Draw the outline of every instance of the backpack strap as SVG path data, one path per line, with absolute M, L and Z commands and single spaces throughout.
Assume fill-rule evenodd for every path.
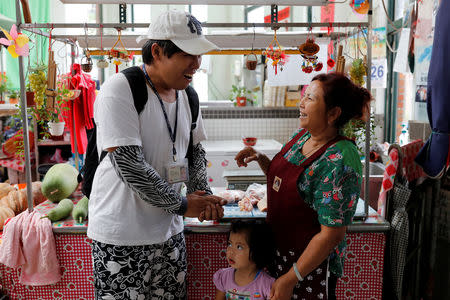
M 192 86 L 188 86 L 185 90 L 187 94 L 190 108 L 192 117 L 191 130 L 191 131 L 195 129 L 197 124 L 196 124 L 199 113 L 199 100 L 198 95 L 194 88 Z
M 143 111 L 148 99 L 148 95 L 146 81 L 145 76 L 141 68 L 137 66 L 133 66 L 126 69 L 122 71 L 128 81 L 132 94 L 135 107 L 139 115 Z
M 188 86 L 185 90 L 187 94 L 190 108 L 191 112 L 192 120 L 190 134 L 189 144 L 188 149 L 186 154 L 186 158 L 188 158 L 188 163 L 190 167 L 192 162 L 193 153 L 193 136 L 192 131 L 196 128 L 197 124 L 197 120 L 199 113 L 199 108 L 200 108 L 198 95 L 194 88 L 190 86 Z

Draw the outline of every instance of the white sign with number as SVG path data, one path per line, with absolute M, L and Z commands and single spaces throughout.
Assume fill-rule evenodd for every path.
M 387 76 L 386 69 L 387 71 L 387 60 L 386 58 L 382 58 L 380 59 L 376 59 L 372 60 L 371 71 L 371 88 L 386 88 Z

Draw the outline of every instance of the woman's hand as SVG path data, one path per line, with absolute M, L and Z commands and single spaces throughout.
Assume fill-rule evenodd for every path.
M 277 279 L 272 285 L 270 295 L 270 299 L 273 300 L 290 300 L 292 296 L 293 292 L 293 290 L 297 282 L 297 279 L 295 273 L 292 275 L 293 271 L 291 269 L 290 271 Z
M 258 152 L 254 149 L 251 147 L 246 147 L 237 154 L 234 159 L 236 160 L 238 166 L 240 167 L 242 166 L 247 167 L 247 164 L 252 161 L 257 161 L 258 159 Z

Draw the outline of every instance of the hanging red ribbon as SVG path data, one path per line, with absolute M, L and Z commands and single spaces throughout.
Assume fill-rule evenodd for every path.
M 54 29 L 54 25 L 52 23 L 51 28 L 49 32 L 49 44 L 48 51 L 51 51 L 52 41 L 52 30 Z

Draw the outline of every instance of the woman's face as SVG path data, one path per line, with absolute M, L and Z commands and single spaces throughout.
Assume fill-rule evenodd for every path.
M 229 265 L 235 269 L 245 269 L 253 267 L 254 263 L 250 261 L 249 257 L 250 249 L 246 240 L 246 234 L 242 232 L 236 233 L 231 232 L 229 237 L 227 250 L 226 251 L 226 255 Z
M 324 99 L 324 92 L 322 88 L 322 84 L 319 80 L 315 80 L 310 83 L 305 92 L 303 97 L 300 101 L 299 106 L 300 118 L 300 128 L 303 128 L 311 132 L 311 131 L 315 132 L 320 131 L 324 129 L 328 126 L 328 116 L 326 106 Z

